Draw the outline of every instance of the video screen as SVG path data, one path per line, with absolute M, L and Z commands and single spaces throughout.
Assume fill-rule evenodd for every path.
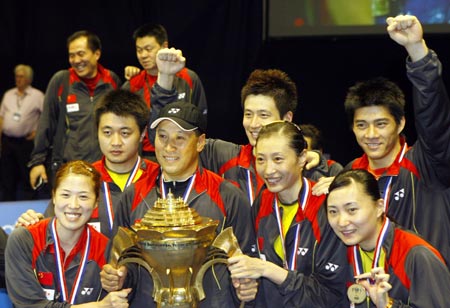
M 377 34 L 385 33 L 386 25 L 385 21 L 387 17 L 402 14 L 408 14 L 417 16 L 427 33 L 450 33 L 450 0 L 268 0 L 268 17 L 267 24 L 269 37 L 281 37 L 327 35 L 344 35 Z

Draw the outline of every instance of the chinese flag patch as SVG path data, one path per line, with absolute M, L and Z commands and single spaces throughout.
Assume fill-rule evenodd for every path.
M 76 103 L 77 99 L 76 95 L 72 94 L 69 94 L 67 97 L 67 103 Z
M 40 284 L 46 286 L 52 286 L 53 282 L 53 273 L 51 272 L 38 272 L 37 276 Z

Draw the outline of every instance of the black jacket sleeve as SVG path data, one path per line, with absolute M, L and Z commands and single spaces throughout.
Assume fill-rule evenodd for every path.
M 59 99 L 58 92 L 61 85 L 62 87 L 64 78 L 68 78 L 69 74 L 67 70 L 63 70 L 56 73 L 51 79 L 47 87 L 44 99 L 43 109 L 36 132 L 36 136 L 34 140 L 34 147 L 31 155 L 31 159 L 27 167 L 31 167 L 45 163 L 51 153 L 59 117 Z

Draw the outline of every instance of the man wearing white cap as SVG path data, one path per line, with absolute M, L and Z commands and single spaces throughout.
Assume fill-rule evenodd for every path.
M 198 108 L 192 104 L 184 102 L 176 102 L 166 106 L 162 109 L 158 118 L 151 124 L 151 128 L 156 128 L 155 149 L 156 157 L 161 166 L 160 175 L 155 179 L 151 179 L 137 183 L 125 190 L 116 212 L 114 225 L 116 229 L 120 226 L 131 227 L 137 220 L 141 219 L 158 198 L 164 198 L 170 190 L 176 197 L 182 197 L 188 205 L 196 210 L 200 215 L 220 221 L 217 232 L 231 226 L 244 253 L 252 253 L 256 243 L 254 233 L 251 226 L 250 209 L 250 204 L 244 193 L 232 184 L 214 173 L 199 166 L 199 155 L 205 144 L 206 118 Z M 102 273 L 103 287 L 109 291 L 116 290 L 126 287 L 132 287 L 134 292 L 131 297 L 130 307 L 147 307 L 152 301 L 151 296 L 153 288 L 153 283 L 149 274 L 140 272 L 134 267 L 115 269 L 111 266 L 105 266 Z M 206 272 L 203 284 L 205 288 L 206 299 L 201 302 L 201 307 L 233 307 L 237 305 L 237 301 L 228 271 L 225 265 L 219 265 L 214 267 L 214 273 L 210 270 Z

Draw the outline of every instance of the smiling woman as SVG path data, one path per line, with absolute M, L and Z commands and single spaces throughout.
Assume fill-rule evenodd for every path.
M 258 241 L 258 250 L 260 258 L 253 258 L 244 255 L 230 257 L 229 268 L 233 279 L 259 279 L 259 289 L 255 299 L 257 307 L 275 307 L 280 304 L 284 307 L 342 307 L 344 297 L 345 285 L 342 273 L 345 273 L 346 258 L 345 247 L 333 234 L 326 220 L 326 214 L 322 206 L 325 196 L 312 195 L 311 190 L 314 183 L 304 177 L 302 173 L 306 160 L 306 152 L 307 144 L 299 127 L 291 122 L 283 121 L 276 121 L 261 127 L 254 150 L 256 158 L 256 168 L 259 175 L 265 182 L 265 186 L 252 204 L 252 215 Z
M 348 287 L 348 297 L 353 307 L 443 307 L 448 306 L 447 295 L 450 291 L 450 274 L 440 253 L 428 243 L 417 235 L 405 230 L 390 220 L 384 213 L 384 201 L 380 196 L 376 179 L 371 173 L 362 169 L 353 169 L 338 174 L 329 187 L 329 193 L 326 204 L 329 223 L 336 234 L 348 247 L 349 264 Z M 366 299 L 366 292 L 370 297 Z
M 76 307 L 86 307 L 78 304 L 90 303 L 89 307 L 112 307 L 112 303 L 116 302 L 116 307 L 128 307 L 126 296 L 130 290 L 125 290 L 109 293 L 106 297 L 102 290 L 99 273 L 102 267 L 106 262 L 105 249 L 108 239 L 87 224 L 93 211 L 97 206 L 100 187 L 100 174 L 89 164 L 83 161 L 71 161 L 60 168 L 56 174 L 52 200 L 55 208 L 55 217 L 43 220 L 38 223 L 27 228 L 19 227 L 11 234 L 6 247 L 6 281 L 9 294 L 15 307 L 63 307 L 67 306 Z
M 74 161 L 65 165 L 57 172 L 55 180 L 55 187 L 52 198 L 55 209 L 55 216 L 57 239 L 55 239 L 55 245 L 59 242 L 67 256 L 81 236 L 82 232 L 86 229 L 85 225 L 90 218 L 93 210 L 97 207 L 97 202 L 100 186 L 100 176 L 98 172 L 89 165 L 81 161 Z

